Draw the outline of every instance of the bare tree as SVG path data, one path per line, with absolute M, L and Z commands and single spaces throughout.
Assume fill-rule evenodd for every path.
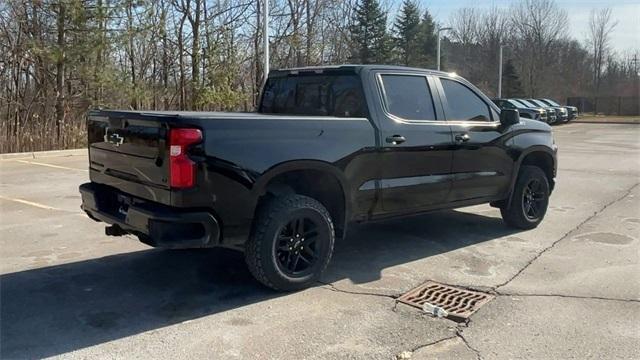
M 66 6 L 62 1 L 58 3 L 57 24 L 57 41 L 58 51 L 56 63 L 56 106 L 55 104 L 56 112 L 56 133 L 59 139 L 61 136 L 61 127 L 64 120 L 64 108 L 65 86 L 64 82 L 65 76 L 65 43 L 66 45 L 65 36 L 66 16 L 65 12 Z
M 0 152 L 29 151 L 80 147 L 86 145 L 85 112 L 94 107 L 151 109 L 254 110 L 262 83 L 262 0 L 54 0 L 40 1 L 0 0 Z M 566 37 L 567 13 L 556 6 L 554 0 L 521 0 L 511 8 L 502 10 L 459 9 L 448 21 L 455 30 L 443 39 L 446 68 L 458 72 L 490 94 L 495 89 L 498 46 L 505 43 L 514 69 L 513 76 L 519 78 L 528 96 L 542 95 L 559 98 L 583 94 L 582 89 L 595 85 L 600 95 L 619 94 L 637 94 L 639 85 L 637 50 L 624 57 L 610 51 L 609 36 L 615 26 L 610 9 L 595 11 L 590 24 L 592 29 L 588 44 Z M 364 0 L 270 0 L 270 20 L 271 68 L 295 66 L 348 63 L 357 39 L 354 28 L 358 6 Z M 392 0 L 378 0 L 388 15 Z M 388 31 L 393 18 L 378 27 Z M 393 63 L 393 50 L 383 61 Z
M 559 8 L 553 0 L 522 0 L 511 9 L 511 24 L 515 34 L 514 50 L 523 56 L 525 60 L 520 63 L 520 70 L 525 75 L 523 82 L 527 95 L 534 97 L 540 94 L 551 81 L 551 76 L 545 69 L 553 63 L 555 55 L 553 51 L 554 46 L 567 32 L 568 17 L 566 11 Z
M 473 44 L 476 42 L 478 34 L 479 22 L 480 15 L 478 10 L 474 8 L 470 8 L 461 8 L 455 11 L 451 16 L 449 20 L 450 27 L 452 28 L 452 39 L 455 41 L 460 43 L 464 46 L 468 46 Z
M 593 59 L 593 95 L 598 97 L 602 78 L 603 68 L 610 54 L 610 36 L 618 23 L 611 18 L 611 8 L 605 8 L 603 9 L 592 9 L 589 21 L 589 27 L 588 44 L 591 50 L 591 54 Z

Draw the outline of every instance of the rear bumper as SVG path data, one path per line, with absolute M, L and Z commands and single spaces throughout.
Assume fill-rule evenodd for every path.
M 111 187 L 94 183 L 86 183 L 81 185 L 79 189 L 82 199 L 82 208 L 92 219 L 116 226 L 124 232 L 136 235 L 143 242 L 154 247 L 177 248 L 188 248 L 211 247 L 219 244 L 220 238 L 220 227 L 215 217 L 207 211 L 191 211 L 170 207 L 142 199 L 132 197 Z

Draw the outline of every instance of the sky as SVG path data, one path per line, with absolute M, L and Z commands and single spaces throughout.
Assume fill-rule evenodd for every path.
M 640 50 L 640 0 L 556 0 L 556 4 L 561 8 L 567 11 L 569 22 L 569 35 L 573 38 L 582 42 L 586 40 L 588 31 L 588 24 L 591 8 L 612 8 L 612 16 L 618 23 L 611 36 L 611 45 L 617 53 L 622 54 L 636 50 Z M 494 7 L 507 8 L 518 1 L 514 0 L 491 0 L 487 1 L 479 0 L 474 1 L 468 0 L 418 0 L 422 8 L 428 8 L 439 23 L 446 23 L 451 15 L 456 9 L 464 7 L 487 8 Z M 388 0 L 395 11 L 403 0 Z

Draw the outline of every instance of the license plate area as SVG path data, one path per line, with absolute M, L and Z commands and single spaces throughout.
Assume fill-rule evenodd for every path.
M 116 199 L 117 210 L 117 214 L 119 217 L 126 218 L 130 205 L 132 205 L 132 198 L 129 196 L 121 194 L 117 194 Z
M 96 195 L 96 200 L 99 210 L 108 214 L 118 219 L 123 221 L 126 219 L 129 208 L 133 203 L 132 197 L 114 191 L 106 190 L 106 189 L 97 194 Z

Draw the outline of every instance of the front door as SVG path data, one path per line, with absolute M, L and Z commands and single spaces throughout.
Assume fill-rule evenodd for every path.
M 452 136 L 450 128 L 443 118 L 442 106 L 433 100 L 432 92 L 433 80 L 428 75 L 417 73 L 399 72 L 397 73 L 379 73 L 375 74 L 382 102 L 382 108 L 378 117 L 381 137 L 381 160 L 378 186 L 381 194 L 383 213 L 388 214 L 411 212 L 432 207 L 445 201 L 451 187 L 450 175 L 452 163 Z
M 438 88 L 442 96 L 442 101 L 447 120 L 451 127 L 454 139 L 453 158 L 453 185 L 448 197 L 448 202 L 452 202 L 479 199 L 495 199 L 500 198 L 508 192 L 510 181 L 513 161 L 508 154 L 505 142 L 510 141 L 500 123 L 498 114 L 480 94 L 464 83 L 455 79 L 442 77 L 438 79 L 440 84 Z

